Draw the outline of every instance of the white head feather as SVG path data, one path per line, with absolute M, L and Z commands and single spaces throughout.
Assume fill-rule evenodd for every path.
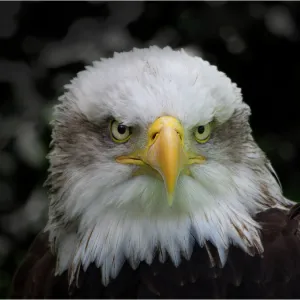
M 158 252 L 163 262 L 168 254 L 175 265 L 179 265 L 182 256 L 189 259 L 195 242 L 203 246 L 209 240 L 218 250 L 222 263 L 226 263 L 226 254 L 230 244 L 235 244 L 251 254 L 250 248 L 259 253 L 263 252 L 259 234 L 259 227 L 252 218 L 254 214 L 268 207 L 288 204 L 270 171 L 271 165 L 253 140 L 248 120 L 250 109 L 242 100 L 240 89 L 223 73 L 199 57 L 193 57 L 182 51 L 175 51 L 169 48 L 151 47 L 147 49 L 136 49 L 127 53 L 115 54 L 113 58 L 96 62 L 78 75 L 67 87 L 67 91 L 61 98 L 54 115 L 53 141 L 50 156 L 50 173 L 48 181 L 51 203 L 47 228 L 50 234 L 50 241 L 58 257 L 57 274 L 69 269 L 72 281 L 81 264 L 85 269 L 93 262 L 102 269 L 102 278 L 104 285 L 117 275 L 125 260 L 129 261 L 134 269 L 142 261 L 151 262 Z M 205 164 L 190 166 L 192 177 L 183 174 L 179 177 L 173 206 L 169 207 L 165 198 L 164 185 L 162 179 L 149 175 L 131 176 L 135 166 L 117 164 L 115 157 L 129 153 L 145 145 L 148 126 L 163 114 L 179 119 L 187 134 L 184 143 L 195 152 L 203 154 L 207 159 Z M 137 130 L 134 137 L 126 144 L 114 144 L 109 138 L 107 121 L 110 116 Z M 205 124 L 213 120 L 217 123 L 215 134 L 207 144 L 197 144 L 189 133 L 196 126 Z

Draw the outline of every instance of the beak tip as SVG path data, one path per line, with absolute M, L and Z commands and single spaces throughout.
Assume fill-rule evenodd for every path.
M 172 207 L 174 198 L 173 194 L 168 194 L 167 197 L 167 199 L 169 207 Z

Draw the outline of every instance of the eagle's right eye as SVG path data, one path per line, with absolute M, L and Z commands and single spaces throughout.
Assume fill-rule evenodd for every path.
M 128 141 L 131 135 L 131 128 L 115 120 L 112 120 L 110 123 L 110 131 L 112 140 L 117 143 L 124 143 Z
M 195 130 L 194 134 L 195 138 L 198 143 L 204 143 L 208 141 L 210 137 L 211 131 L 211 125 L 209 122 L 208 124 L 200 126 L 198 126 Z

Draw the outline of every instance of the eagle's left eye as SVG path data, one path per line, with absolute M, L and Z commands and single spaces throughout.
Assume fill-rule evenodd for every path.
M 211 127 L 210 123 L 208 124 L 199 126 L 195 129 L 194 134 L 195 138 L 198 143 L 204 143 L 208 141 L 210 137 L 211 131 Z
M 129 139 L 131 135 L 131 128 L 115 120 L 112 120 L 110 123 L 110 130 L 111 136 L 113 141 L 119 143 L 124 143 L 129 140 Z

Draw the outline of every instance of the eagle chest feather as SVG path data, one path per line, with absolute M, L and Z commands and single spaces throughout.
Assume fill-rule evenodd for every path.
M 262 227 L 262 238 L 264 249 L 263 257 L 255 256 L 251 257 L 240 249 L 233 246 L 230 248 L 225 266 L 221 268 L 216 249 L 210 244 L 202 248 L 196 245 L 190 260 L 183 260 L 177 269 L 170 260 L 162 264 L 156 258 L 150 266 L 143 262 L 135 271 L 126 262 L 117 277 L 105 288 L 101 283 L 101 272 L 92 264 L 86 271 L 80 270 L 77 284 L 73 283 L 68 289 L 68 276 L 67 271 L 60 276 L 54 277 L 55 259 L 50 252 L 46 235 L 41 235 L 37 238 L 24 262 L 21 266 L 14 280 L 12 298 L 152 298 L 299 298 L 300 290 L 298 286 L 300 278 L 300 248 L 299 235 L 300 205 L 296 205 L 287 212 L 273 208 L 258 214 L 256 219 Z

